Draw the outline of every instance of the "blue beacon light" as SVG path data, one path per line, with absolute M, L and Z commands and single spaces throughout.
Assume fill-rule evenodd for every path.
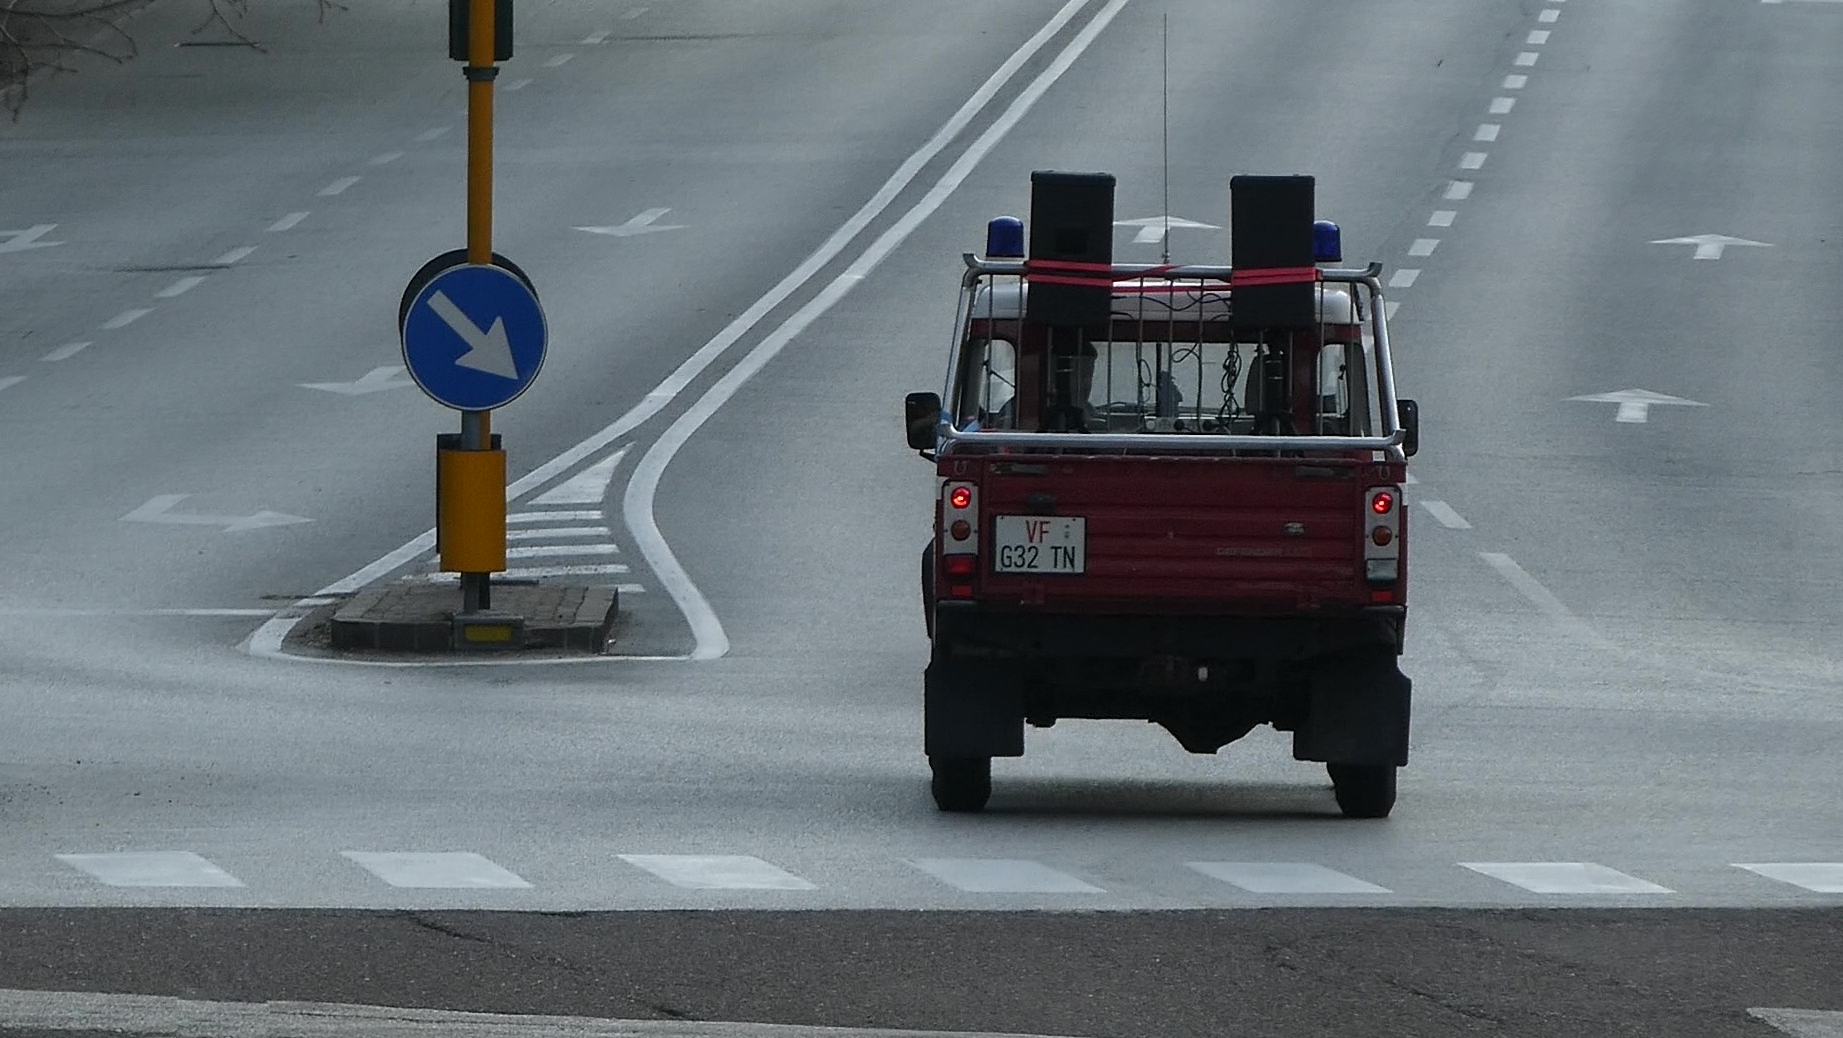
M 1341 234 L 1338 224 L 1327 220 L 1314 221 L 1313 231 L 1314 247 L 1314 263 L 1333 263 L 1342 261 Z
M 985 254 L 988 258 L 1024 258 L 1026 254 L 1023 222 L 1015 217 L 1003 216 L 991 220 L 988 224 Z

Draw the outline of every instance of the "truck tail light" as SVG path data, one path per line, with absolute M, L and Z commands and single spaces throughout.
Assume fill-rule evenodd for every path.
M 1364 575 L 1366 583 L 1373 589 L 1396 588 L 1401 578 L 1401 539 L 1404 514 L 1400 504 L 1400 488 L 1392 486 L 1372 487 L 1367 490 L 1364 520 Z M 1391 594 L 1384 600 L 1393 600 L 1395 596 Z
M 937 541 L 937 551 L 940 557 L 943 582 L 942 597 L 949 599 L 970 599 L 975 597 L 975 587 L 979 566 L 979 527 L 978 486 L 972 482 L 947 481 L 941 485 Z

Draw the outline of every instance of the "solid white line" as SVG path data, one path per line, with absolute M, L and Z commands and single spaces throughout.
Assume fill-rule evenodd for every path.
M 1485 123 L 1480 125 L 1475 132 L 1473 140 L 1480 142 L 1493 142 L 1498 139 L 1501 129 L 1501 124 Z
M 1554 8 L 1549 8 L 1539 12 L 1538 19 L 1539 23 L 1551 24 L 1557 22 L 1559 17 L 1560 11 Z
M 291 213 L 278 220 L 267 228 L 268 232 L 274 233 L 287 231 L 298 225 L 311 214 L 305 211 Z
M 1422 238 L 1416 240 L 1411 244 L 1408 254 L 1415 257 L 1424 257 L 1432 255 L 1440 243 L 1439 239 Z
M 324 197 L 336 196 L 341 194 L 358 182 L 361 178 L 357 176 L 347 176 L 335 180 L 319 191 L 318 195 Z
M 1468 170 L 1476 170 L 1482 168 L 1488 158 L 1488 154 L 1483 152 L 1467 152 L 1462 157 L 1459 164 L 1460 168 Z
M 728 652 L 729 640 L 703 593 L 692 583 L 659 531 L 652 504 L 664 469 L 691 435 L 794 338 L 838 302 L 948 199 L 979 163 L 1073 65 L 1131 0 L 1110 0 L 1057 57 L 962 154 L 920 202 L 880 236 L 845 271 L 753 349 L 666 430 L 642 458 L 623 498 L 626 525 L 654 570 L 688 618 L 696 643 L 693 659 L 716 659 Z
M 1519 67 L 1526 67 L 1535 66 L 1540 55 L 1536 52 L 1525 51 L 1518 54 L 1514 60 L 1514 64 Z
M 1504 97 L 1496 97 L 1490 102 L 1489 113 L 1495 115 L 1509 114 L 1513 109 L 1516 102 L 1514 98 Z
M 1012 54 L 918 150 L 906 159 L 872 197 L 805 260 L 677 368 L 633 408 L 607 426 L 508 485 L 508 501 L 516 500 L 622 437 L 664 409 L 702 373 L 783 302 L 810 281 L 898 198 L 989 104 L 1020 70 L 1093 0 L 1070 0 L 1034 35 Z M 717 658 L 728 651 L 728 640 L 710 607 L 670 553 L 654 525 L 652 551 L 646 537 L 636 535 L 643 552 L 658 571 L 663 557 L 670 572 L 659 575 L 691 624 L 699 647 L 693 658 Z M 405 565 L 433 547 L 436 533 L 432 528 L 396 550 L 315 593 L 321 597 L 350 594 Z M 282 657 L 281 644 L 298 619 L 278 618 L 260 627 L 246 644 L 246 651 L 259 656 Z M 625 502 L 631 531 L 635 509 L 643 509 L 651 527 L 652 498 L 659 478 L 654 475 L 651 488 L 637 496 L 631 483 Z M 1118 0 L 1106 21 L 1110 21 L 1126 0 Z
M 212 265 L 219 266 L 228 266 L 236 264 L 249 256 L 256 250 L 256 246 L 242 246 L 231 250 L 214 260 Z
M 1452 226 L 1458 212 L 1451 210 L 1437 210 L 1432 213 L 1428 222 L 1428 226 L 1446 228 Z
M 100 326 L 102 330 L 117 330 L 125 327 L 152 312 L 152 308 L 139 308 L 125 311 L 117 315 L 104 324 Z
M 576 56 L 572 53 L 563 53 L 552 57 L 548 59 L 543 63 L 545 68 L 557 68 L 567 63 Z
M 431 142 L 444 135 L 450 131 L 451 127 L 444 126 L 429 129 L 417 135 L 413 140 L 419 143 L 426 143 Z
M 1474 182 L 1462 180 L 1450 181 L 1444 196 L 1448 200 L 1463 200 L 1469 198 L 1474 187 Z
M 1418 279 L 1421 271 L 1415 268 L 1399 269 L 1393 274 L 1389 283 L 1389 288 L 1411 288 Z
M 1532 30 L 1529 34 L 1526 41 L 1527 44 L 1537 46 L 1544 45 L 1548 42 L 1550 35 L 1550 30 Z
M 21 383 L 26 380 L 27 376 L 7 376 L 5 377 L 0 377 L 0 391 Z
M 180 279 L 156 294 L 157 298 L 174 298 L 181 295 L 200 284 L 206 279 L 202 276 L 191 276 Z
M 390 151 L 373 157 L 368 163 L 373 166 L 381 166 L 390 164 L 403 157 L 405 153 L 401 151 Z
M 73 618 L 84 617 L 271 617 L 278 611 L 273 608 L 162 608 L 148 609 L 0 608 L 0 616 Z
M 1529 77 L 1526 75 L 1516 74 L 1506 75 L 1502 85 L 1502 89 L 1509 90 L 1519 90 L 1524 88 L 1527 84 Z
M 581 537 L 591 536 L 606 537 L 612 535 L 608 526 L 576 526 L 517 530 L 509 531 L 506 535 L 507 541 L 523 541 L 536 540 L 548 537 Z
M 1449 505 L 1445 501 L 1429 500 L 1421 502 L 1424 506 L 1443 526 L 1452 529 L 1471 529 L 1471 524 L 1462 517 Z
M 1546 616 L 1558 620 L 1574 620 L 1574 616 L 1565 604 L 1506 554 L 1481 552 L 1479 556 L 1496 570 Z
M 56 362 L 68 359 L 93 344 L 89 341 L 69 343 L 45 355 L 41 360 L 47 362 Z
M 568 511 L 548 511 L 513 513 L 507 516 L 507 523 L 533 523 L 551 521 L 580 521 L 599 520 L 604 518 L 604 513 L 598 510 L 572 510 Z

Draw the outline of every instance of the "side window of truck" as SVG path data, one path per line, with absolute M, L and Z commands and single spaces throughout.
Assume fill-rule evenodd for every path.
M 962 375 L 956 412 L 957 423 L 961 429 L 1010 429 L 1015 427 L 1016 347 L 1011 341 L 1000 338 L 971 340 L 967 344 L 962 366 Z

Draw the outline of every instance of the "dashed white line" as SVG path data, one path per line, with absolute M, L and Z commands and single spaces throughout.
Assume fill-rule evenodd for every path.
M 1673 890 L 1594 863 L 1567 862 L 1487 863 L 1459 863 L 1464 867 L 1536 893 L 1556 894 L 1671 894 Z
M 56 362 L 68 359 L 92 344 L 89 340 L 67 344 L 52 351 L 40 359 L 45 362 Z
M 562 53 L 554 56 L 548 59 L 543 63 L 545 68 L 557 68 L 567 63 L 576 56 L 572 53 Z
M 1392 321 L 1401 308 L 1402 304 L 1400 300 L 1390 300 L 1385 302 L 1385 317 Z
M 1527 85 L 1528 79 L 1528 75 L 1516 74 L 1511 74 L 1506 76 L 1502 84 L 1502 89 L 1509 90 L 1521 90 Z
M 1521 567 L 1508 555 L 1500 553 L 1480 553 L 1480 557 L 1496 570 L 1546 616 L 1559 620 L 1573 620 L 1573 614 L 1557 597 Z
M 318 192 L 318 196 L 327 197 L 336 196 L 341 194 L 358 182 L 361 178 L 357 176 L 347 176 L 335 180 L 324 187 Z
M 1459 165 L 1461 169 L 1476 170 L 1482 168 L 1488 158 L 1488 154 L 1483 152 L 1468 152 L 1462 155 Z
M 509 91 L 520 91 L 532 84 L 534 80 L 530 78 L 524 78 L 511 82 L 505 89 Z
M 200 284 L 206 279 L 202 276 L 190 276 L 180 279 L 156 294 L 157 298 L 174 298 L 181 295 Z
M 1416 268 L 1404 268 L 1396 270 L 1389 283 L 1389 288 L 1408 288 L 1413 286 L 1422 271 Z
M 1544 45 L 1549 41 L 1550 34 L 1550 30 L 1533 30 L 1527 35 L 1526 44 L 1537 46 Z
M 390 164 L 404 157 L 405 153 L 401 151 L 392 151 L 380 154 L 369 160 L 369 164 L 373 166 L 381 166 Z
M 1422 501 L 1423 506 L 1444 526 L 1450 529 L 1472 529 L 1471 524 L 1462 517 L 1446 502 L 1434 500 Z
M 621 859 L 681 888 L 711 890 L 817 890 L 813 883 L 758 858 L 738 855 L 665 855 L 621 854 Z
M 1537 62 L 1539 58 L 1539 52 L 1527 51 L 1518 54 L 1514 60 L 1514 64 L 1519 67 L 1527 67 L 1534 66 Z
M 528 889 L 531 884 L 491 860 L 473 852 L 377 852 L 343 851 L 342 855 L 393 887 L 423 889 Z
M 1479 126 L 1475 132 L 1473 140 L 1480 142 L 1493 142 L 1498 139 L 1502 125 L 1494 123 L 1484 123 Z
M 632 9 L 626 12 L 621 16 L 623 20 L 634 20 L 639 18 L 650 11 L 650 7 L 641 6 Z
M 600 45 L 606 41 L 612 33 L 611 30 L 600 30 L 592 34 L 582 40 L 582 45 Z
M 1515 106 L 1515 99 L 1507 97 L 1497 97 L 1492 100 L 1489 109 L 1490 114 L 1497 115 L 1509 114 Z
M 1436 210 L 1431 215 L 1428 222 L 1428 226 L 1445 228 L 1453 225 L 1457 212 L 1453 210 Z
M 1414 240 L 1408 251 L 1408 255 L 1416 257 L 1424 257 L 1432 255 L 1440 243 L 1440 239 L 1423 238 Z
M 3 390 L 26 380 L 27 376 L 8 376 L 4 377 L 0 377 L 0 390 Z
M 1538 22 L 1546 24 L 1551 24 L 1557 22 L 1560 14 L 1559 10 L 1554 8 L 1548 8 L 1539 13 L 1538 18 Z
M 1474 185 L 1472 181 L 1456 180 L 1449 183 L 1444 195 L 1446 200 L 1465 200 L 1471 195 Z
M 445 126 L 429 129 L 417 135 L 413 140 L 419 143 L 426 143 L 434 141 L 449 132 L 451 127 Z
M 289 230 L 297 226 L 311 214 L 305 211 L 291 213 L 279 219 L 267 228 L 268 232 L 277 233 Z
M 117 330 L 125 327 L 152 312 L 152 308 L 138 308 L 124 311 L 112 318 L 101 326 L 101 330 Z
M 1419 483 L 1421 481 L 1412 473 L 1408 473 L 1403 482 L 1408 485 L 1414 485 Z
M 256 246 L 242 246 L 231 250 L 214 260 L 212 265 L 219 266 L 228 266 L 236 264 L 249 256 L 256 250 Z

